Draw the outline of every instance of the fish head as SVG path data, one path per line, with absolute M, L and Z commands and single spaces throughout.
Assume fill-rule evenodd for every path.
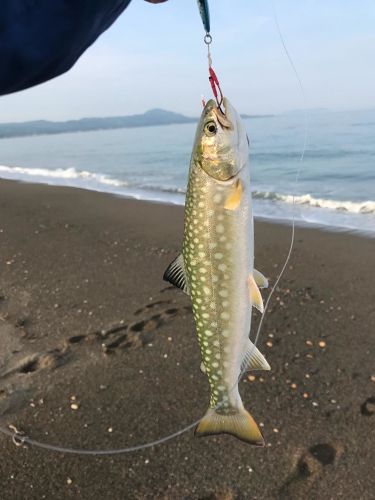
M 235 177 L 246 164 L 248 160 L 249 148 L 246 130 L 238 113 L 230 103 L 224 96 L 223 102 L 224 112 L 219 108 L 214 100 L 208 101 L 203 111 L 197 130 L 195 142 L 195 148 L 196 156 L 201 167 L 209 176 L 218 181 L 227 181 Z

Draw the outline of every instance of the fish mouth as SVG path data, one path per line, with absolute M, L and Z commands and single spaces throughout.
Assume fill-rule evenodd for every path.
M 218 121 L 222 127 L 231 130 L 233 130 L 233 124 L 231 120 L 227 117 L 227 113 L 226 98 L 223 99 L 224 109 L 224 113 L 219 106 L 216 106 L 213 110 L 217 117 Z
M 211 99 L 206 104 L 204 112 L 206 116 L 213 112 L 222 128 L 232 130 L 234 129 L 234 125 L 232 117 L 230 115 L 230 106 L 228 100 L 224 96 L 222 102 L 219 106 L 215 101 L 216 100 Z M 223 105 L 224 111 L 221 109 L 221 104 Z

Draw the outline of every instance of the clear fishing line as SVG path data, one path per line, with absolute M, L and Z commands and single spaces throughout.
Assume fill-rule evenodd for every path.
M 297 79 L 303 99 L 304 107 L 304 134 L 303 145 L 299 159 L 299 163 L 294 182 L 292 198 L 292 231 L 290 243 L 286 259 L 265 303 L 264 307 L 264 311 L 261 317 L 254 341 L 254 350 L 259 340 L 266 312 L 273 295 L 283 275 L 290 260 L 294 245 L 295 239 L 295 227 L 296 207 L 295 198 L 297 193 L 297 189 L 302 169 L 302 164 L 304 160 L 307 148 L 308 134 L 308 125 L 307 100 L 306 93 L 302 81 L 291 56 L 286 45 L 280 26 L 275 5 L 274 0 L 270 0 L 273 12 L 274 21 L 276 26 L 277 32 L 284 51 L 292 69 Z M 242 378 L 244 373 L 240 374 Z
M 139 451 L 165 443 L 188 432 L 197 426 L 201 419 L 200 419 L 176 432 L 147 443 L 115 449 L 103 450 L 72 448 L 49 444 L 35 440 L 25 435 L 12 424 L 8 428 L 0 426 L 0 432 L 10 437 L 16 446 L 21 446 L 28 445 L 51 451 L 66 454 L 70 454 L 92 456 L 103 456 L 124 454 Z M 304 137 L 303 148 L 299 160 L 299 167 L 295 178 L 292 208 L 292 232 L 290 245 L 286 259 L 273 287 L 268 297 L 264 307 L 264 312 L 259 323 L 254 342 L 254 350 L 259 340 L 266 312 L 271 299 L 285 271 L 290 259 L 294 245 L 295 237 L 295 212 L 296 206 L 295 201 L 296 191 L 307 147 L 308 132 L 307 111 L 306 112 L 307 102 L 305 91 L 300 77 L 288 50 L 279 24 L 277 13 L 273 0 L 270 0 L 273 12 L 274 20 L 280 40 L 291 67 L 297 79 L 304 101 L 305 106 L 304 113 Z M 247 370 L 244 370 L 240 377 L 241 378 Z

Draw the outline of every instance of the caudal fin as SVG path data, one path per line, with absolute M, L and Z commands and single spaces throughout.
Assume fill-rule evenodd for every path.
M 264 446 L 265 444 L 264 439 L 257 425 L 251 415 L 243 408 L 229 414 L 218 413 L 215 409 L 209 408 L 206 414 L 200 421 L 195 430 L 195 435 L 199 437 L 224 433 L 232 435 L 239 439 L 256 446 Z

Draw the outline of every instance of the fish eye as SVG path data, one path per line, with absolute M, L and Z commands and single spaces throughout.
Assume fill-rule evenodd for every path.
M 207 122 L 204 128 L 204 131 L 207 136 L 213 136 L 215 135 L 217 131 L 217 127 L 215 122 L 214 121 L 210 121 L 208 122 Z

